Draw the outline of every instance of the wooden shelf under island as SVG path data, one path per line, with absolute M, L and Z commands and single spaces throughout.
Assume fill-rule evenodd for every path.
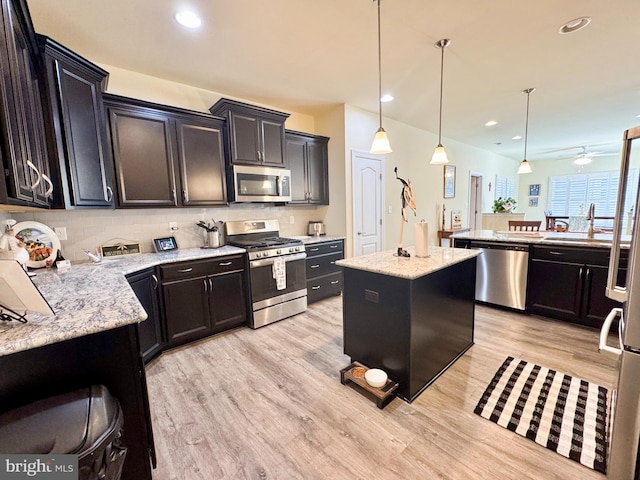
M 366 366 L 356 361 L 341 370 L 341 383 L 346 385 L 349 380 L 357 385 L 367 394 L 375 398 L 376 404 L 382 410 L 394 397 L 394 393 L 398 386 L 397 382 L 387 379 L 385 385 L 381 387 L 374 387 L 368 384 L 363 374 L 369 369 Z M 357 373 L 362 371 L 362 376 Z
M 406 401 L 412 401 L 473 345 L 476 262 L 478 251 L 437 247 L 429 247 L 428 258 L 417 258 L 413 247 L 407 248 L 411 257 L 396 257 L 393 250 L 336 261 L 343 268 L 344 279 L 343 302 L 343 321 L 344 353 L 356 361 L 373 368 L 382 369 L 399 384 L 395 394 Z

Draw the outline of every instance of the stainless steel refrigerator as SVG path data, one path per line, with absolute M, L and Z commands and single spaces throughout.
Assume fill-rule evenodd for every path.
M 640 436 L 640 223 L 637 212 L 640 197 L 636 193 L 633 208 L 636 217 L 633 226 L 625 225 L 626 233 L 632 233 L 625 285 L 617 285 L 620 253 L 623 230 L 623 223 L 632 222 L 628 204 L 625 208 L 625 199 L 629 197 L 627 189 L 637 187 L 627 182 L 632 164 L 640 160 L 640 126 L 626 131 L 624 135 L 622 157 L 616 214 L 606 293 L 607 296 L 622 303 L 622 308 L 614 309 L 606 319 L 600 334 L 600 349 L 619 355 L 619 372 L 617 388 L 612 397 L 612 416 L 610 420 L 607 477 L 612 480 L 640 479 L 639 440 Z M 611 325 L 615 318 L 619 318 L 619 334 L 616 347 L 607 344 L 607 339 Z

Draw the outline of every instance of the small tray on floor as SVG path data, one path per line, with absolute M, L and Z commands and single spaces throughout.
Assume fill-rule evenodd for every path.
M 363 376 L 358 376 L 354 375 L 354 370 L 362 368 L 366 372 L 369 368 L 359 362 L 355 361 L 340 371 L 341 384 L 345 384 L 349 381 L 353 382 L 366 392 L 374 397 L 378 408 L 383 409 L 394 397 L 393 392 L 398 388 L 399 384 L 396 382 L 389 379 L 383 387 L 373 387 L 368 384 Z

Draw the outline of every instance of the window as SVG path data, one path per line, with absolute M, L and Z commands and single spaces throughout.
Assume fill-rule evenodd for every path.
M 515 182 L 513 177 L 511 177 L 496 175 L 495 190 L 495 199 L 500 198 L 515 198 Z
M 611 219 L 596 220 L 595 225 L 598 228 L 612 229 L 613 225 L 613 219 L 615 215 L 619 177 L 619 171 L 611 171 L 586 174 L 551 176 L 549 182 L 549 192 L 547 210 L 551 211 L 553 216 L 574 216 L 585 215 L 589 204 L 595 203 L 595 217 L 611 217 Z M 626 228 L 627 214 L 632 208 L 635 213 L 636 208 L 635 203 L 637 195 L 638 181 L 638 169 L 632 169 L 628 175 L 626 196 L 624 204 L 623 232 Z

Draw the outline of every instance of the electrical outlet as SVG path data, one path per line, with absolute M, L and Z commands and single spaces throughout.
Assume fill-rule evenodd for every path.
M 388 205 L 388 214 L 392 214 L 392 205 Z
M 292 214 L 289 219 L 290 224 L 293 225 L 295 222 L 295 218 Z
M 66 227 L 55 227 L 54 230 L 55 233 L 61 241 L 66 240 L 68 239 L 67 234 Z
M 171 232 L 177 231 L 178 229 L 177 222 L 169 222 L 169 228 Z

